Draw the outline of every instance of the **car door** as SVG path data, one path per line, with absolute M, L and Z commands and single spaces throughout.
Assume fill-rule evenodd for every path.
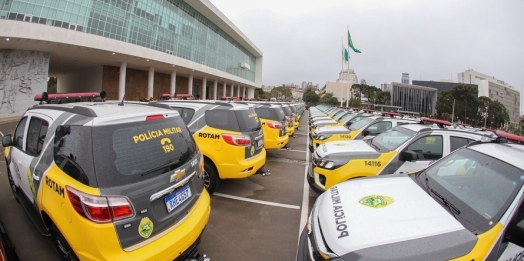
M 395 171 L 395 174 L 399 174 L 411 172 L 420 170 L 426 168 L 431 162 L 439 159 L 443 157 L 444 151 L 444 137 L 441 135 L 427 135 L 414 140 L 407 144 L 405 148 L 400 151 L 399 155 L 405 151 L 414 151 L 417 155 L 417 159 L 413 161 L 408 161 L 400 162 L 401 166 Z
M 27 134 L 28 123 L 30 117 L 26 116 L 26 117 L 21 118 L 15 130 L 13 140 L 13 145 L 10 152 L 11 160 L 9 166 L 10 171 L 13 177 L 14 182 L 21 190 L 26 197 L 33 202 L 33 197 L 29 186 L 28 177 L 28 172 L 30 177 L 31 175 L 29 171 L 29 164 L 34 157 L 26 152 Z

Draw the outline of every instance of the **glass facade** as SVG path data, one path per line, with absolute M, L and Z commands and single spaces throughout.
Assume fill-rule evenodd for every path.
M 196 62 L 240 77 L 250 81 L 255 81 L 256 58 L 236 41 L 208 19 L 182 0 L 0 0 L 0 19 L 6 19 L 37 23 L 93 34 L 133 44 L 160 51 Z
M 416 112 L 427 115 L 433 115 L 435 112 L 434 106 L 436 102 L 437 90 L 430 90 L 404 87 L 393 85 L 391 93 L 391 100 L 393 106 L 398 106 L 402 107 L 402 110 L 407 111 Z

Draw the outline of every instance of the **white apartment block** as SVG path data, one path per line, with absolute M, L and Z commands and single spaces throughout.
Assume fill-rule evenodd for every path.
M 338 100 L 342 105 L 347 106 L 348 102 L 353 96 L 351 89 L 352 85 L 358 83 L 358 78 L 355 73 L 353 69 L 342 70 L 339 74 L 339 79 L 335 82 L 328 82 L 321 88 L 320 97 L 326 93 L 332 93 Z
M 518 122 L 520 115 L 520 90 L 499 79 L 498 79 L 493 76 L 489 76 L 475 71 L 471 69 L 469 69 L 463 72 L 458 73 L 457 80 L 460 83 L 474 84 L 478 85 L 478 97 L 485 96 L 498 101 L 504 105 L 508 112 L 511 122 Z

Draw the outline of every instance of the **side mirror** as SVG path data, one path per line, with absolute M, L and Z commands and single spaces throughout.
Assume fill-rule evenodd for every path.
M 8 147 L 12 145 L 12 141 L 11 134 L 8 134 L 3 137 L 2 142 L 3 147 Z
M 401 161 L 413 161 L 417 159 L 418 157 L 416 152 L 412 151 L 404 151 L 400 154 L 399 159 Z
M 367 136 L 371 133 L 370 132 L 369 130 L 363 130 L 362 134 L 364 135 L 362 136 Z
M 511 234 L 510 241 L 510 242 L 515 244 L 521 247 L 524 247 L 524 220 L 522 220 L 516 224 L 515 227 L 515 228 Z

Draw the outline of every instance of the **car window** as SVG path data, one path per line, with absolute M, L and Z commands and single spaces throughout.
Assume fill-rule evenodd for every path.
M 392 123 L 389 121 L 383 121 L 372 124 L 367 129 L 370 133 L 370 135 L 377 135 L 391 128 L 392 127 Z
M 26 146 L 28 154 L 35 155 L 39 155 L 42 149 L 46 135 L 48 127 L 48 122 L 44 120 L 35 117 L 31 117 L 28 129 L 27 142 Z
M 351 125 L 349 128 L 351 130 L 358 130 L 369 124 L 375 120 L 375 119 L 367 117 L 366 118 L 362 118 L 362 119 L 352 124 Z
M 239 127 L 241 132 L 248 132 L 255 131 L 261 128 L 261 125 L 257 114 L 251 109 L 247 110 L 236 110 L 234 111 L 237 117 Z
M 281 121 L 286 121 L 285 116 L 286 118 L 286 116 L 282 108 L 273 108 L 271 109 L 274 115 L 274 120 Z
M 430 135 L 432 136 L 427 136 L 417 139 L 408 146 L 405 150 L 417 152 L 417 160 L 433 160 L 440 159 L 443 154 L 443 137 L 440 135 Z
M 267 119 L 271 119 L 270 113 L 270 109 L 267 107 L 258 107 L 260 108 L 255 108 L 255 111 L 259 117 L 260 118 Z
M 25 135 L 25 130 L 27 119 L 27 117 L 23 117 L 19 122 L 14 134 L 14 138 L 13 142 L 15 147 L 19 148 L 20 150 L 25 151 L 25 149 L 23 146 L 23 142 Z
M 473 141 L 470 139 L 469 139 L 461 137 L 451 136 L 450 139 L 450 152 L 455 150 L 468 144 Z
M 194 110 L 189 108 L 175 107 L 170 107 L 173 109 L 179 112 L 179 113 L 185 124 L 188 124 L 191 120 L 192 119 L 195 112 Z
M 198 150 L 191 135 L 182 119 L 178 117 L 170 117 L 160 120 L 123 123 L 118 124 L 92 127 L 84 126 L 59 126 L 56 131 L 54 152 L 55 162 L 62 170 L 72 177 L 87 184 L 95 184 L 102 188 L 134 183 L 160 175 L 165 172 L 176 169 L 195 157 Z
M 234 131 L 236 132 L 240 132 L 240 128 L 238 123 L 237 118 L 233 110 L 214 109 L 216 110 L 206 110 L 205 115 L 206 124 L 211 127 L 219 129 Z

